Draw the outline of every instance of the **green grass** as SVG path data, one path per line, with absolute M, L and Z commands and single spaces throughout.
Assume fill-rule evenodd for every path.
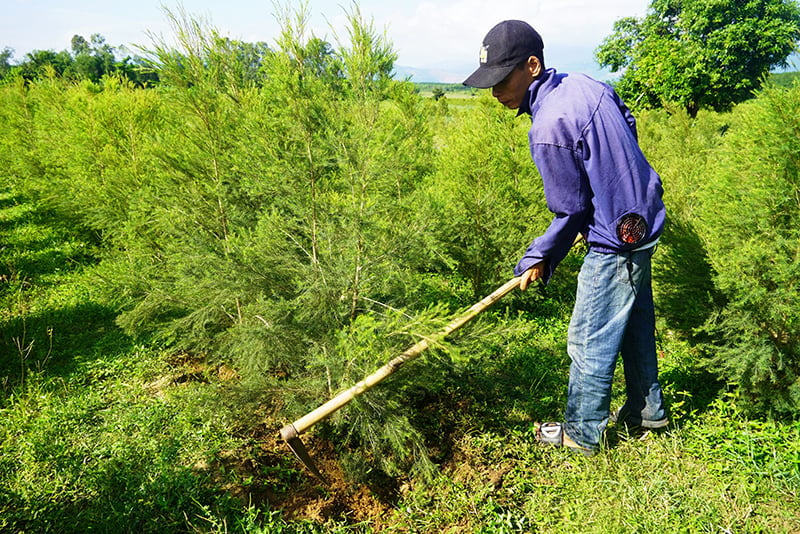
M 0 193 L 0 461 L 0 532 L 461 532 L 800 532 L 800 423 L 750 419 L 736 409 L 734 399 L 693 365 L 695 348 L 662 325 L 662 375 L 674 422 L 670 430 L 639 437 L 608 430 L 609 447 L 593 459 L 535 445 L 530 432 L 531 421 L 559 417 L 567 381 L 564 336 L 570 303 L 569 263 L 545 296 L 533 302 L 534 310 L 518 314 L 493 311 L 493 329 L 475 327 L 457 340 L 463 362 L 434 395 L 420 397 L 417 413 L 438 471 L 427 481 L 402 476 L 391 479 L 369 471 L 359 481 L 345 478 L 341 465 L 360 453 L 331 441 L 323 425 L 304 439 L 334 485 L 325 489 L 312 480 L 273 436 L 281 422 L 271 419 L 271 408 L 245 396 L 232 370 L 206 363 L 201 356 L 181 353 L 124 335 L 115 324 L 115 305 L 96 285 L 97 252 L 90 234 L 9 191 Z M 617 379 L 614 399 L 621 399 L 622 383 Z
M 533 446 L 530 432 L 522 425 L 512 425 L 504 429 L 484 430 L 463 435 L 456 444 L 458 462 L 452 463 L 430 490 L 415 492 L 401 504 L 397 515 L 401 523 L 422 531 L 450 532 L 796 532 L 799 528 L 797 436 L 800 426 L 747 421 L 730 409 L 723 397 L 702 414 L 679 416 L 673 429 L 663 433 L 640 436 L 619 435 L 613 427 L 609 430 L 610 448 L 592 459 L 564 451 Z
M 250 440 L 230 417 L 209 396 L 226 386 L 211 368 L 208 378 L 198 377 L 190 358 L 184 361 L 156 347 L 134 343 L 115 326 L 113 306 L 96 290 L 94 246 L 82 238 L 79 227 L 62 222 L 53 214 L 7 192 L 0 196 L 0 223 L 4 239 L 0 253 L 0 310 L 0 385 L 0 532 L 149 532 L 184 531 L 189 525 L 206 523 L 210 513 L 225 518 L 234 500 L 236 510 L 242 504 L 222 488 L 227 484 L 243 485 L 235 471 L 227 473 L 216 457 L 223 451 L 247 451 Z
M 468 87 L 460 83 L 443 83 L 425 82 L 421 83 L 413 83 L 422 96 L 432 96 L 434 92 L 442 91 L 447 98 L 466 98 L 472 96 L 476 91 L 474 88 Z

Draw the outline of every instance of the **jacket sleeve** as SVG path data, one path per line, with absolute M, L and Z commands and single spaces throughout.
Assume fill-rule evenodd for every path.
M 588 181 L 582 167 L 579 153 L 572 149 L 550 144 L 536 144 L 532 146 L 532 155 L 543 181 L 545 195 L 548 209 L 555 215 L 545 233 L 534 240 L 514 269 L 514 275 L 519 276 L 539 261 L 546 260 L 543 283 L 548 283 L 555 269 L 568 253 L 577 235 L 585 230 L 591 211 L 591 196 Z

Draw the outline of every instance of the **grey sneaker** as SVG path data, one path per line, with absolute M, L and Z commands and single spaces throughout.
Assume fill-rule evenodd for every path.
M 669 419 L 665 416 L 663 419 L 655 420 L 641 419 L 641 417 L 634 414 L 633 415 L 627 405 L 623 405 L 622 407 L 612 413 L 610 417 L 611 420 L 618 425 L 625 426 L 631 429 L 637 428 L 654 429 L 658 429 L 666 427 L 669 423 Z

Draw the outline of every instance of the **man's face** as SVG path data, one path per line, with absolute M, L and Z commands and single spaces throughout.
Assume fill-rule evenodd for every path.
M 498 100 L 501 104 L 510 109 L 518 109 L 522 103 L 524 97 L 530 85 L 539 73 L 540 69 L 538 61 L 534 56 L 521 68 L 516 68 L 504 79 L 492 88 L 492 96 Z

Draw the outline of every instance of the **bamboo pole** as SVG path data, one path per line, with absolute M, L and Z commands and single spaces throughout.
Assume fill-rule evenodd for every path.
M 406 363 L 416 358 L 429 347 L 460 328 L 480 313 L 520 285 L 520 277 L 515 277 L 510 280 L 470 308 L 463 314 L 453 320 L 443 329 L 429 337 L 418 342 L 401 354 L 393 359 L 377 370 L 348 389 L 343 391 L 314 410 L 281 429 L 281 437 L 285 441 L 295 438 L 311 427 L 332 414 L 391 375 Z
M 464 325 L 480 313 L 520 285 L 521 277 L 514 277 L 483 299 L 468 309 L 465 313 L 454 319 L 443 329 L 429 337 L 420 341 L 350 388 L 340 393 L 316 409 L 292 423 L 286 425 L 280 431 L 280 436 L 302 463 L 324 484 L 329 484 L 314 463 L 300 438 L 300 434 L 338 410 L 354 399 L 379 383 L 396 371 L 406 363 L 416 358 L 429 347 Z M 577 235 L 572 245 L 581 241 L 582 235 Z

